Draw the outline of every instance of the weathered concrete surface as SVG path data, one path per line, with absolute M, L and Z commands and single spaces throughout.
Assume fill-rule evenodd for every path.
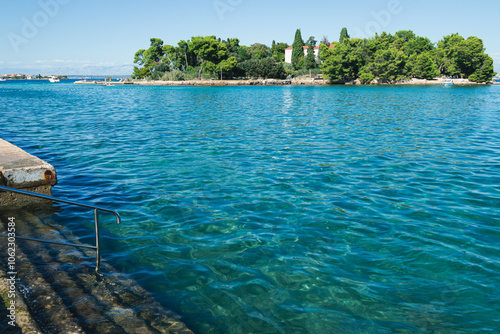
M 0 139 L 0 185 L 48 195 L 51 195 L 51 187 L 57 183 L 56 171 L 53 166 L 4 140 Z M 13 208 L 35 205 L 47 201 L 32 197 L 4 191 L 0 191 L 0 206 L 6 206 Z

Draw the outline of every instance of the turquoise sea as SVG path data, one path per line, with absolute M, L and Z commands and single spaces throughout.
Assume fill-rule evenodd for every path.
M 442 87 L 427 86 L 291 87 L 107 87 L 41 82 L 0 82 L 0 137 L 55 165 L 59 183 L 53 190 L 53 195 L 108 207 L 121 213 L 124 225 L 114 225 L 112 217 L 101 219 L 104 260 L 137 280 L 166 307 L 178 313 L 195 333 L 496 333 L 500 332 L 500 86 Z M 92 223 L 68 209 L 52 218 L 72 229 L 84 242 L 92 242 Z

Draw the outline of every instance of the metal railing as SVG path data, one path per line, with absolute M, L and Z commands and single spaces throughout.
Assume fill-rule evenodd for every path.
M 96 263 L 95 272 L 100 275 L 99 269 L 100 269 L 101 256 L 100 251 L 100 242 L 99 219 L 98 211 L 102 211 L 114 214 L 119 225 L 121 222 L 119 214 L 115 211 L 99 207 L 56 198 L 55 197 L 26 191 L 18 189 L 2 186 L 0 186 L 0 190 L 2 190 L 17 193 L 24 195 L 40 198 L 62 203 L 93 209 L 94 211 L 95 234 L 96 246 L 81 244 L 76 244 L 61 242 L 45 240 L 40 239 L 16 236 L 14 238 L 19 239 L 59 245 L 65 246 L 69 246 L 85 248 L 92 249 L 96 250 Z M 8 237 L 8 235 L 2 234 L 0 232 L 0 236 Z

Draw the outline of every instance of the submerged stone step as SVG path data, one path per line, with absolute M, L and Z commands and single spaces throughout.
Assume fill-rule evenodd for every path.
M 32 334 L 43 333 L 34 320 L 23 298 L 18 297 L 21 292 L 17 287 L 14 293 L 15 302 L 14 308 L 11 303 L 12 297 L 11 295 L 12 291 L 10 281 L 10 277 L 4 269 L 3 266 L 0 266 L 0 315 L 1 319 L 0 323 L 0 327 L 3 333 L 15 332 L 16 326 L 20 329 L 22 333 L 27 333 Z
M 18 297 L 24 300 L 32 318 L 43 333 L 193 333 L 180 321 L 180 317 L 165 309 L 145 290 L 137 282 L 118 272 L 104 261 L 102 265 L 103 277 L 95 276 L 94 271 L 95 252 L 83 248 L 65 247 L 21 240 L 16 240 L 16 262 Z M 16 233 L 26 237 L 66 242 L 79 243 L 70 231 L 47 218 L 40 219 L 29 211 L 17 211 L 9 213 L 3 211 L 0 215 L 0 233 L 6 233 L 6 225 L 9 215 L 16 215 Z M 7 254 L 6 243 L 2 242 L 0 246 L 0 254 Z M 5 266 L 5 257 L 0 257 L 3 266 Z

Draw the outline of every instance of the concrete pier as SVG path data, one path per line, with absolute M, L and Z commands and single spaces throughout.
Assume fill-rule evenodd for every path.
M 38 193 L 47 195 L 51 195 L 51 189 L 57 182 L 56 172 L 54 167 L 46 162 L 28 153 L 16 146 L 4 140 L 0 139 L 0 185 Z M 47 201 L 33 197 L 0 190 L 0 207 L 18 208 L 36 205 Z

